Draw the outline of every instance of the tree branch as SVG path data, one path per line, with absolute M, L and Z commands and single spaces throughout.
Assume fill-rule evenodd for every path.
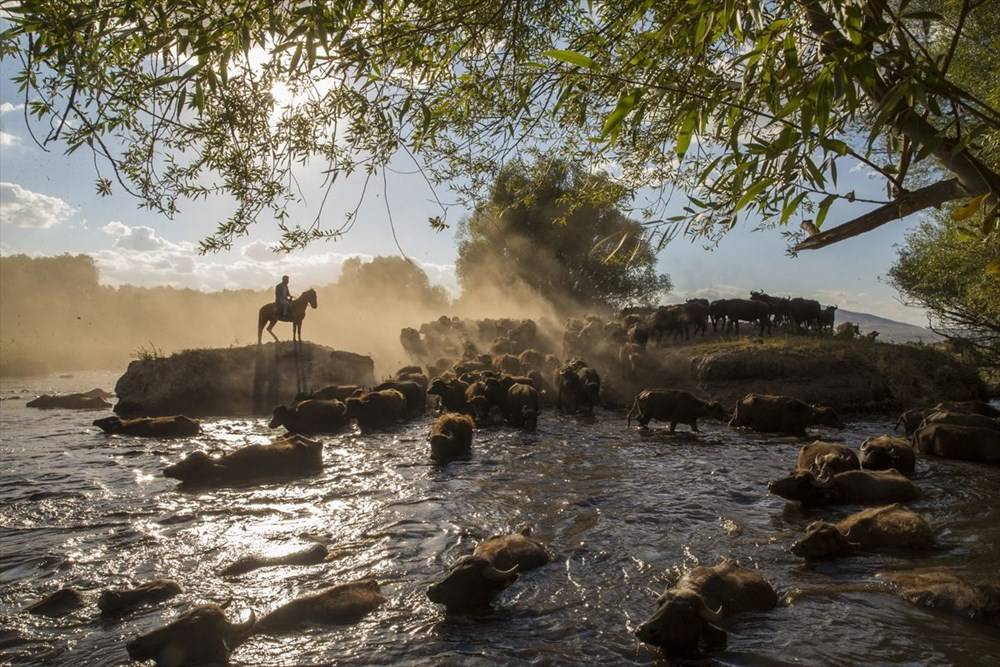
M 948 201 L 965 197 L 966 192 L 957 179 L 952 178 L 905 194 L 890 203 L 877 208 L 855 219 L 823 232 L 811 236 L 793 247 L 792 252 L 821 248 L 872 230 L 887 223 L 907 216 L 924 209 L 938 206 Z

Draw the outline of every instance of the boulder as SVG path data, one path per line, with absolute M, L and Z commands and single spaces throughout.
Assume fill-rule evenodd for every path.
M 291 403 L 298 392 L 336 384 L 350 384 L 370 386 L 374 384 L 374 361 L 368 357 L 308 342 L 301 343 L 297 348 L 291 341 L 239 347 L 189 350 L 161 358 L 142 359 L 131 362 L 115 388 L 119 401 L 113 410 L 123 417 L 181 415 L 198 416 L 270 415 L 276 405 Z

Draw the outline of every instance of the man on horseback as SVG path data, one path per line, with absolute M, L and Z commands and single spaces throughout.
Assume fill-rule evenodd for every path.
M 292 299 L 288 285 L 289 281 L 289 276 L 285 275 L 275 289 L 275 301 L 279 318 L 283 319 L 288 317 L 288 309 Z

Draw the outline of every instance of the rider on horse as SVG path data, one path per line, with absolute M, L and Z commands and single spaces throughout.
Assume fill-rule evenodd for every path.
M 279 318 L 286 318 L 288 315 L 288 309 L 292 299 L 288 285 L 289 281 L 289 276 L 285 275 L 275 289 L 275 302 L 277 307 Z

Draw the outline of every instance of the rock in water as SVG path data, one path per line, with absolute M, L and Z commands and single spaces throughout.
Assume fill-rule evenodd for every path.
M 290 403 L 298 390 L 296 378 L 302 377 L 307 388 L 339 384 L 374 385 L 374 361 L 368 357 L 307 342 L 300 344 L 298 356 L 291 341 L 241 347 L 188 350 L 163 358 L 144 359 L 131 362 L 115 388 L 119 401 L 114 411 L 123 416 L 159 416 L 179 414 L 195 416 L 248 415 L 270 415 L 275 405 Z

